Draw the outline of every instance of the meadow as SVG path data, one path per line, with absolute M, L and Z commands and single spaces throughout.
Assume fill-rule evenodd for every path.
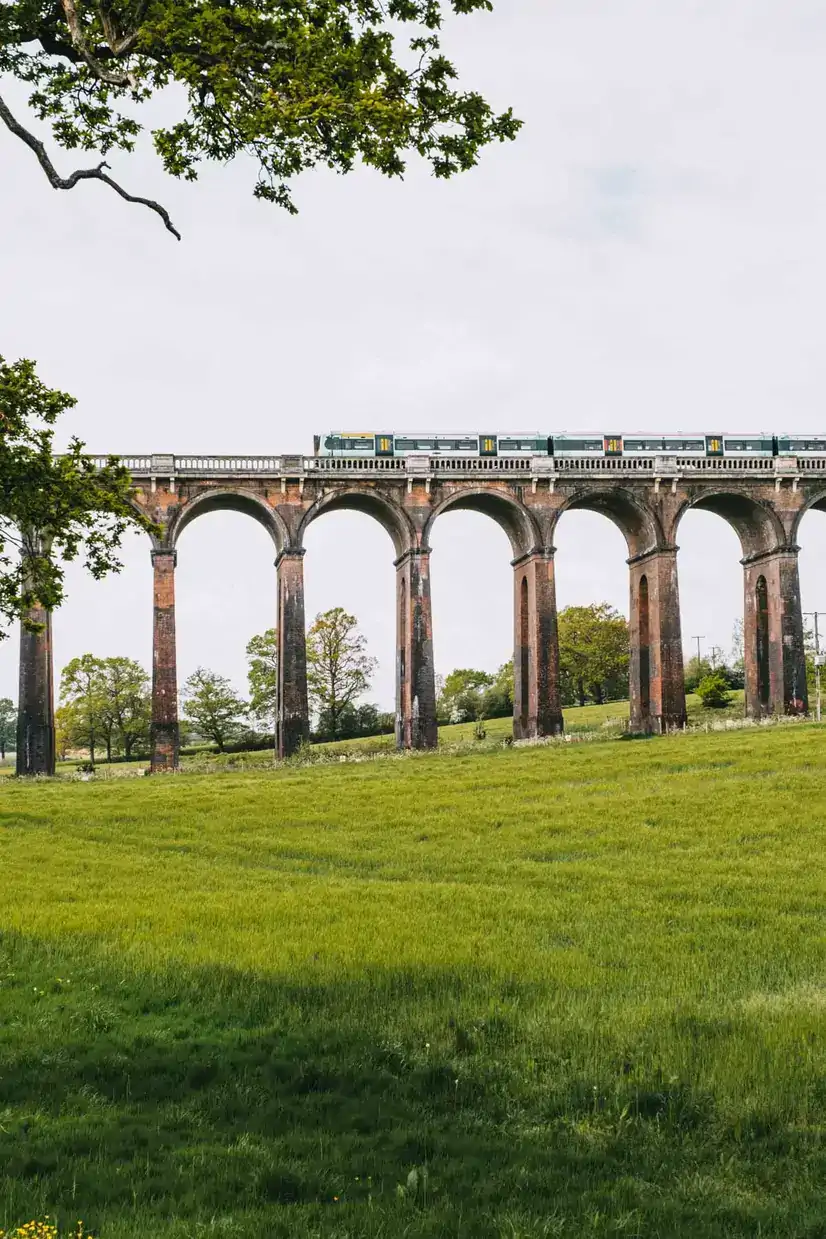
M 101 1239 L 182 1239 L 195 1236 L 524 1238 L 538 1236 L 753 1237 L 826 1235 L 826 793 L 824 729 L 805 724 L 746 731 L 249 772 L 93 782 L 3 783 L 0 807 L 0 1230 L 49 1213 L 67 1230 L 80 1218 Z

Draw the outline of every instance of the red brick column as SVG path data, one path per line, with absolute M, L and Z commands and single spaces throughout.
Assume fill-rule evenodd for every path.
M 430 580 L 430 551 L 417 549 L 405 553 L 396 563 L 397 641 L 396 740 L 399 749 L 435 748 L 438 742 Z
M 277 606 L 278 666 L 276 724 L 276 748 L 279 758 L 287 757 L 296 752 L 302 743 L 310 740 L 307 682 L 306 642 L 303 564 L 304 549 L 282 551 L 276 560 L 278 600 Z
M 803 626 L 798 569 L 798 547 L 793 547 L 744 559 L 744 653 L 746 714 L 755 718 L 772 714 L 802 714 L 808 710 Z
M 151 551 L 154 574 L 152 719 L 151 724 L 151 771 L 156 772 L 173 771 L 179 766 L 179 740 L 174 576 L 176 563 L 175 550 L 161 549 Z
M 630 660 L 629 665 L 630 719 L 632 731 L 658 733 L 686 724 L 686 711 L 676 546 L 653 551 L 630 560 Z
M 562 733 L 563 723 L 559 689 L 559 659 L 553 547 L 533 551 L 514 562 L 514 738 L 521 739 Z
M 26 618 L 40 627 L 35 632 L 28 630 L 21 620 L 20 637 L 18 715 L 16 750 L 16 772 L 18 776 L 51 775 L 55 774 L 55 743 L 51 612 L 38 606 L 28 609 Z

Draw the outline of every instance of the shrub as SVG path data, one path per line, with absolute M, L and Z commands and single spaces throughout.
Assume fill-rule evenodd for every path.
M 703 707 L 713 709 L 726 707 L 731 703 L 732 697 L 725 674 L 721 671 L 716 671 L 704 677 L 697 686 L 696 691 L 701 700 Z

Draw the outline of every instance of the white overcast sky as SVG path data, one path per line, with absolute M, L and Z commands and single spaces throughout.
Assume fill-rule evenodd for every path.
M 402 184 L 361 169 L 342 179 L 321 171 L 295 183 L 298 219 L 252 199 L 253 167 L 212 168 L 194 188 L 165 179 L 150 149 L 111 161 L 127 188 L 164 200 L 185 237 L 178 245 L 152 215 L 91 184 L 64 195 L 51 190 L 29 151 L 0 130 L 0 354 L 37 358 L 43 379 L 79 397 L 62 434 L 77 433 L 94 452 L 310 452 L 313 433 L 334 429 L 825 430 L 826 163 L 821 136 L 826 104 L 826 6 L 816 0 L 500 0 L 494 13 L 451 22 L 447 41 L 465 82 L 525 119 L 517 142 L 487 151 L 478 170 L 446 184 L 414 166 Z M 275 622 L 273 548 L 262 528 L 239 514 L 209 514 L 186 529 L 179 546 L 178 597 L 179 679 L 201 664 L 229 676 L 244 689 L 246 639 Z M 432 543 L 436 669 L 470 665 L 493 669 L 511 655 L 512 632 L 510 547 L 500 529 L 482 515 L 453 513 L 438 524 Z M 389 708 L 393 698 L 393 567 L 389 536 L 366 516 L 341 512 L 323 517 L 309 532 L 305 565 L 308 617 L 337 604 L 355 612 L 381 665 L 370 697 Z M 147 539 L 136 536 L 127 543 L 124 573 L 99 584 L 70 569 L 68 602 L 55 619 L 56 668 L 80 653 L 127 654 L 151 666 L 151 576 Z M 743 601 L 738 541 L 720 517 L 690 512 L 679 530 L 683 636 L 727 647 Z M 557 565 L 559 605 L 607 600 L 627 614 L 626 548 L 620 533 L 602 516 L 571 512 L 559 523 Z M 826 519 L 814 512 L 802 524 L 804 609 L 826 608 Z M 0 646 L 0 694 L 16 695 L 17 640 Z M 74 155 L 55 153 L 62 170 L 77 166 Z

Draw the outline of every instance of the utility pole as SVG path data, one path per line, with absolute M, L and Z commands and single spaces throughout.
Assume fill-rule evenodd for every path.
M 826 656 L 822 655 L 820 651 L 819 640 L 819 629 L 818 624 L 819 616 L 826 614 L 826 612 L 816 612 L 804 613 L 804 618 L 808 616 L 813 617 L 814 623 L 815 653 L 814 663 L 815 667 L 816 689 L 816 718 L 819 723 L 821 720 L 821 668 L 826 660 Z
M 689 638 L 692 640 L 696 640 L 697 644 L 697 655 L 698 669 L 701 662 L 701 649 L 700 642 L 705 639 L 704 635 L 696 635 Z
M 722 654 L 722 648 L 716 645 L 711 648 L 710 658 L 712 670 L 716 670 L 717 666 L 718 658 L 720 658 Z

